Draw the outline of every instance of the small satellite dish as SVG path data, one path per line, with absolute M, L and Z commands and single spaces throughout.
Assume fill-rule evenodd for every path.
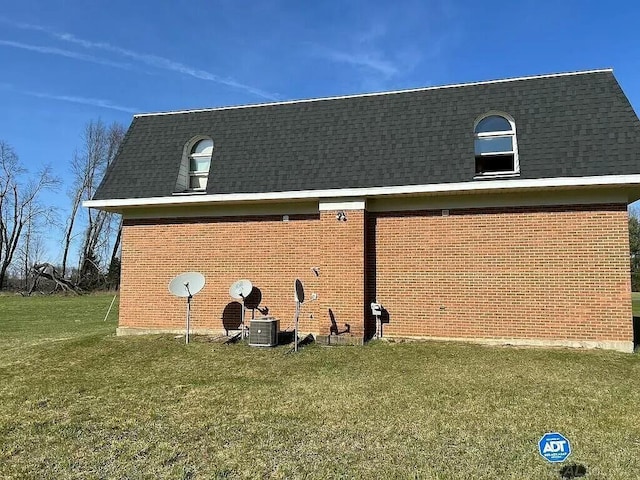
M 205 285 L 205 278 L 200 272 L 188 272 L 175 276 L 170 282 L 168 288 L 173 295 L 180 297 L 188 297 L 197 294 Z
M 298 279 L 296 279 L 294 285 L 295 301 L 300 303 L 300 304 L 304 303 L 305 296 L 304 292 L 304 288 L 302 282 Z
M 170 282 L 168 286 L 169 292 L 178 297 L 187 298 L 186 328 L 185 343 L 189 343 L 190 318 L 191 308 L 191 300 L 194 295 L 201 291 L 205 284 L 205 278 L 200 272 L 187 272 L 176 276 Z
M 233 283 L 230 288 L 229 291 L 230 296 L 235 299 L 243 299 L 250 295 L 253 288 L 251 281 L 245 279 L 241 279 Z

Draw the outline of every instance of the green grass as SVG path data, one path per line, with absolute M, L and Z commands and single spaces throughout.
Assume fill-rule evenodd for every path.
M 636 316 L 640 316 L 640 292 L 633 292 L 632 295 L 632 305 L 633 315 Z
M 493 348 L 451 343 L 372 343 L 362 347 L 305 347 L 298 355 L 287 355 L 287 348 L 255 349 L 242 345 L 226 346 L 200 339 L 187 346 L 171 336 L 115 337 L 115 314 L 103 321 L 111 296 L 25 298 L 0 296 L 0 478 L 305 478 L 558 479 L 560 466 L 548 464 L 537 454 L 537 442 L 544 432 L 559 430 L 570 438 L 574 452 L 569 460 L 587 467 L 587 479 L 631 479 L 640 473 L 640 356 L 612 352 L 502 348 Z

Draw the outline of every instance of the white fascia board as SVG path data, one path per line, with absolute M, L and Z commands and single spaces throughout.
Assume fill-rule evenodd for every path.
M 410 195 L 432 194 L 469 193 L 512 191 L 523 189 L 543 189 L 618 186 L 640 186 L 640 174 L 624 175 L 593 176 L 585 177 L 561 177 L 534 179 L 491 179 L 468 182 L 415 185 L 317 190 L 288 191 L 282 192 L 184 195 L 176 195 L 161 197 L 96 200 L 83 201 L 83 206 L 89 208 L 117 209 L 131 207 L 208 204 L 275 201 L 315 200 L 344 199 Z

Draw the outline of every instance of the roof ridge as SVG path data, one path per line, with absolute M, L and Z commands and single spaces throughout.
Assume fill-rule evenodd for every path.
M 444 89 L 501 83 L 559 77 L 591 74 L 598 73 L 612 73 L 614 68 L 605 68 L 603 69 L 597 69 L 578 71 L 574 71 L 550 74 L 544 74 L 483 81 L 462 83 L 406 89 L 377 92 L 355 94 L 282 101 L 252 104 L 238 105 L 196 109 L 190 109 L 170 111 L 134 114 L 134 118 L 150 116 L 157 116 L 225 110 L 252 108 L 303 103 L 310 103 L 331 100 L 379 96 Z

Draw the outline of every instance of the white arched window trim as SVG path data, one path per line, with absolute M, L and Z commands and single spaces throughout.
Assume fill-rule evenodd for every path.
M 514 176 L 518 176 L 520 172 L 516 126 L 515 122 L 512 116 L 504 112 L 498 111 L 489 111 L 474 121 L 474 150 L 476 162 L 476 178 Z M 500 130 L 485 132 L 477 132 L 477 128 L 482 121 L 493 116 L 497 116 L 502 118 L 508 122 L 510 126 L 510 130 Z M 496 140 L 506 138 L 511 139 L 511 149 L 499 148 L 492 150 L 485 147 L 479 148 L 478 144 L 485 140 L 484 144 L 491 145 L 490 140 Z M 484 163 L 490 163 L 492 159 L 498 159 L 506 161 L 507 157 L 511 159 L 509 168 L 500 168 L 496 169 L 488 168 Z M 484 167 L 479 169 L 479 163 Z
M 193 138 L 185 144 L 183 151 L 182 159 L 176 185 L 176 193 L 201 193 L 206 191 L 214 146 L 214 143 L 211 137 L 199 135 Z

